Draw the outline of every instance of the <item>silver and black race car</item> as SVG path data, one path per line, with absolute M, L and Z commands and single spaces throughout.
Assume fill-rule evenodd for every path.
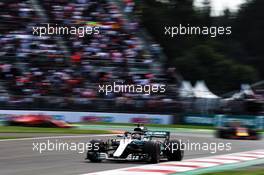
M 225 125 L 216 129 L 216 137 L 219 138 L 228 139 L 232 139 L 257 140 L 261 139 L 261 137 L 257 130 L 248 126 L 242 124 L 241 122 L 237 121 L 231 121 L 233 122 L 229 122 L 225 123 Z
M 94 146 L 87 153 L 87 159 L 93 162 L 100 162 L 103 160 L 118 160 L 122 161 L 122 160 L 145 161 L 151 163 L 158 163 L 160 160 L 165 158 L 170 161 L 181 161 L 184 156 L 184 149 L 180 141 L 176 140 L 170 140 L 170 132 L 162 131 L 148 131 L 145 127 L 139 126 L 132 132 L 126 132 L 122 135 L 117 136 L 117 138 L 105 141 L 101 140 L 92 140 L 91 143 Z

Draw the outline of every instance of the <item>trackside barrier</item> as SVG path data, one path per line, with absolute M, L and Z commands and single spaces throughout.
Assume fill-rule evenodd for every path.
M 140 114 L 118 113 L 109 113 L 87 112 L 76 112 L 54 111 L 37 111 L 15 110 L 0 110 L 0 116 L 4 116 L 1 120 L 7 119 L 11 116 L 28 115 L 44 115 L 51 116 L 56 119 L 59 120 L 63 120 L 67 122 L 73 123 L 86 122 L 92 123 L 93 122 L 120 123 L 135 123 L 156 124 L 172 124 L 173 115 L 168 115 L 146 114 Z

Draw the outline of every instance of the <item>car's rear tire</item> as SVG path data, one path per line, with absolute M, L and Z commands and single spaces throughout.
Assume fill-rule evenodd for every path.
M 215 135 L 216 137 L 217 138 L 224 139 L 228 138 L 227 134 L 228 136 L 228 131 L 223 129 L 218 129 L 220 130 L 217 130 Z
M 181 161 L 183 159 L 184 155 L 184 148 L 178 140 L 172 140 L 168 142 L 167 143 L 168 147 L 169 145 L 169 149 L 165 150 L 165 152 L 167 156 L 168 161 Z M 175 150 L 173 149 L 178 148 Z
M 87 154 L 87 159 L 91 161 L 92 162 L 101 162 L 102 161 L 99 156 L 99 152 L 92 152 L 88 151 Z
M 215 135 L 216 138 L 221 138 L 221 135 L 220 130 L 216 130 L 214 135 Z
M 145 153 L 149 156 L 148 161 L 150 163 L 159 163 L 160 161 L 160 154 L 161 152 L 160 143 L 156 142 L 146 142 L 144 146 L 144 153 Z
M 92 162 L 100 162 L 103 160 L 101 159 L 100 158 L 100 153 L 102 152 L 106 152 L 106 150 L 105 143 L 101 140 L 97 139 L 99 140 L 93 140 L 90 142 L 92 145 L 91 149 L 89 151 L 88 149 L 87 155 L 87 159 L 91 161 Z

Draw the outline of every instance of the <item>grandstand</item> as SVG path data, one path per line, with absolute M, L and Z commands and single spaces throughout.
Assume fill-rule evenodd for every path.
M 164 110 L 163 105 L 167 108 L 169 102 L 176 107 L 176 103 L 170 102 L 178 96 L 175 91 L 178 81 L 175 70 L 170 68 L 166 71 L 161 65 L 159 57 L 161 51 L 158 44 L 152 42 L 151 45 L 147 45 L 144 37 L 140 37 L 138 25 L 138 21 L 129 19 L 123 14 L 131 11 L 131 2 L 125 0 L 123 5 L 130 8 L 121 9 L 119 5 L 111 1 L 103 0 L 74 0 L 70 1 L 64 0 L 11 0 L 0 2 L 1 11 L 0 42 L 1 47 L 0 54 L 1 98 L 0 103 L 3 108 L 39 109 L 102 110 L 105 108 L 117 106 L 118 110 L 122 109 L 127 110 L 137 108 L 137 110 L 145 110 L 147 106 L 154 109 L 157 105 L 161 106 L 159 110 Z M 143 94 L 111 94 L 107 95 L 98 93 L 98 85 L 114 82 L 122 82 L 128 84 L 138 84 L 169 83 L 166 94 L 159 94 L 147 96 Z M 84 26 L 89 22 L 104 26 L 100 35 L 91 35 L 81 38 L 74 35 L 66 35 L 58 36 L 48 35 L 40 37 L 32 34 L 32 28 L 35 26 L 41 26 L 46 24 L 68 26 Z
M 165 67 L 164 55 L 158 43 L 155 43 L 141 25 L 134 12 L 134 4 L 132 0 L 117 1 L 105 0 L 5 0 L 0 2 L 0 22 L 0 105 L 2 109 L 29 109 L 52 110 L 97 111 L 134 112 L 161 113 L 175 113 L 184 111 L 191 112 L 195 109 L 199 112 L 213 112 L 220 109 L 220 99 L 212 103 L 207 99 L 181 98 L 179 91 L 182 79 L 175 68 Z M 114 93 L 106 94 L 98 92 L 98 86 L 102 84 L 111 84 L 114 82 L 128 84 L 166 84 L 166 92 L 161 94 Z M 100 34 L 81 37 L 77 35 L 46 35 L 41 37 L 33 34 L 33 27 L 48 25 L 52 26 L 79 27 L 90 25 L 100 26 Z

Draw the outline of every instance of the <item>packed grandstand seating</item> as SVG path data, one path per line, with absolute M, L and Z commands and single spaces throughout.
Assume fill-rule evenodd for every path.
M 174 92 L 174 86 L 177 85 L 177 77 L 174 69 L 168 69 L 168 71 L 163 71 L 161 67 L 154 67 L 155 63 L 159 61 L 160 50 L 159 45 L 153 42 L 149 45 L 145 43 L 144 38 L 139 37 L 137 33 L 139 24 L 136 20 L 128 20 L 123 13 L 131 12 L 133 7 L 133 1 L 124 1 L 125 11 L 113 2 L 105 0 L 38 0 L 10 0 L 0 2 L 0 8 L 3 9 L 0 13 L 1 22 L 0 27 L 0 43 L 1 47 L 0 54 L 0 82 L 1 96 L 0 100 L 1 106 L 38 107 L 54 108 L 65 107 L 80 109 L 87 109 L 102 106 L 112 105 L 127 107 L 138 106 L 144 108 L 146 105 L 154 108 L 158 104 L 172 102 L 171 98 L 177 97 L 175 92 L 169 98 L 167 94 L 151 95 L 122 93 L 106 95 L 98 92 L 98 84 L 106 83 L 119 82 L 130 84 L 169 83 L 173 88 L 168 88 L 166 93 L 170 93 Z M 82 37 L 75 35 L 71 35 L 53 36 L 47 35 L 40 37 L 32 34 L 32 28 L 46 23 L 67 26 L 83 26 L 90 22 L 94 24 L 103 26 L 100 35 L 93 35 Z M 166 107 L 171 105 L 163 104 Z
M 176 72 L 175 68 L 165 68 L 160 61 L 161 49 L 158 44 L 141 36 L 139 28 L 140 24 L 136 18 L 128 18 L 127 14 L 133 13 L 134 5 L 133 0 L 124 0 L 122 4 L 107 0 L 5 0 L 0 2 L 0 47 L 0 104 L 2 108 L 41 109 L 55 110 L 59 109 L 70 110 L 102 110 L 107 109 L 122 111 L 174 112 L 184 109 L 188 109 L 192 104 L 188 100 L 179 102 L 177 90 L 180 79 Z M 98 92 L 98 84 L 110 84 L 114 82 L 121 82 L 125 84 L 167 84 L 166 93 L 149 95 L 125 93 L 109 93 L 108 95 Z M 73 27 L 92 25 L 100 26 L 100 35 L 89 35 L 82 37 L 75 35 L 46 35 L 41 37 L 32 33 L 34 26 L 41 26 L 46 24 Z

